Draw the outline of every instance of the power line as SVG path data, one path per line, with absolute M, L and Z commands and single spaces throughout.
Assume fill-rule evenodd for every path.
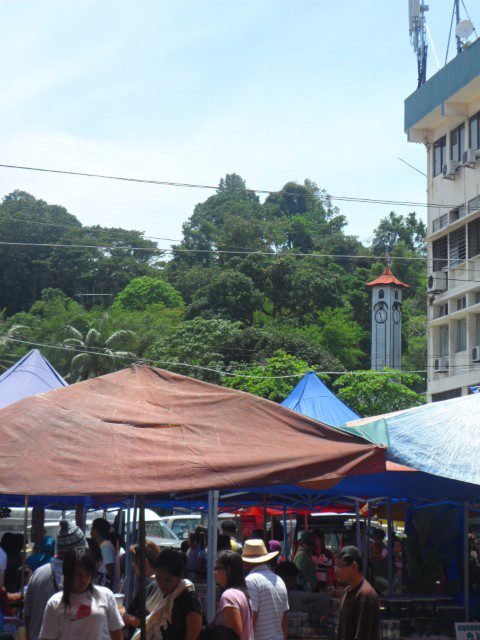
M 370 255 L 306 253 L 285 251 L 280 252 L 270 251 L 233 250 L 213 249 L 188 249 L 180 248 L 168 249 L 143 247 L 139 247 L 128 245 L 100 245 L 78 244 L 50 243 L 16 242 L 0 241 L 0 245 L 11 246 L 19 246 L 82 249 L 97 249 L 117 251 L 122 250 L 167 253 L 191 253 L 227 255 L 248 255 L 278 257 L 305 257 L 323 259 L 329 258 L 336 259 L 367 260 L 365 259 L 384 261 L 386 256 Z M 392 260 L 403 261 L 416 261 L 425 262 L 425 257 L 404 256 L 399 257 L 392 257 Z
M 32 171 L 57 174 L 78 176 L 156 185 L 165 186 L 213 190 L 218 191 L 218 185 L 210 185 L 194 183 L 126 177 L 92 173 L 24 166 L 20 165 L 0 164 L 0 167 L 19 170 Z M 429 207 L 453 209 L 455 205 L 448 205 L 423 203 L 408 201 L 400 201 L 377 198 L 369 198 L 350 196 L 338 196 L 327 194 L 324 198 L 328 200 L 363 203 L 393 205 L 413 207 Z M 316 197 L 316 194 L 305 192 L 285 192 L 279 190 L 240 188 L 227 189 L 234 192 L 241 192 L 270 195 L 282 195 L 286 197 Z
M 213 372 L 222 375 L 233 377 L 240 377 L 260 379 L 282 379 L 303 377 L 304 373 L 293 374 L 274 376 L 260 376 L 235 372 L 235 373 L 219 369 L 188 363 L 184 363 L 172 361 L 147 359 L 138 357 L 123 356 L 116 359 L 121 361 L 127 359 L 141 363 L 156 365 L 160 364 L 181 367 L 191 368 Z M 38 347 L 48 348 L 65 351 L 79 353 L 84 353 L 97 356 L 102 356 L 114 359 L 117 357 L 113 354 L 73 348 L 61 345 L 29 341 L 4 335 L 0 337 L 7 338 L 8 341 Z M 316 372 L 320 375 L 340 375 L 349 374 L 360 375 L 371 372 L 370 370 L 344 371 L 325 371 L 321 370 Z M 400 373 L 410 373 L 427 374 L 426 370 L 412 370 L 408 371 L 403 371 Z M 377 373 L 389 375 L 389 372 L 377 371 Z

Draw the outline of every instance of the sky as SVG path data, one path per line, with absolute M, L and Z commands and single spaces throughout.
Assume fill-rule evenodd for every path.
M 216 185 L 225 173 L 240 173 L 250 188 L 278 190 L 288 181 L 310 179 L 333 195 L 426 202 L 426 179 L 400 161 L 399 156 L 424 172 L 426 161 L 424 146 L 407 142 L 403 127 L 403 100 L 417 88 L 416 58 L 408 38 L 408 0 L 105 0 L 34 1 L 2 0 L 0 7 L 2 27 L 0 81 L 0 163 L 132 177 Z M 205 200 L 213 191 L 128 183 L 0 168 L 0 197 L 18 188 L 50 203 L 62 204 L 83 223 L 143 230 L 147 235 L 177 239 L 196 203 Z M 337 202 L 348 221 L 347 232 L 368 243 L 379 220 L 392 209 L 406 214 L 411 208 Z M 427 18 L 437 56 L 444 62 L 452 7 L 452 0 L 430 0 Z M 465 0 L 472 19 L 480 25 L 480 10 L 472 0 Z M 438 69 L 430 46 L 428 76 Z M 416 210 L 425 220 L 426 210 L 417 206 Z

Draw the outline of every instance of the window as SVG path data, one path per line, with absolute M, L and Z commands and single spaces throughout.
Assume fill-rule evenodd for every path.
M 394 296 L 396 301 L 397 299 L 398 301 L 399 295 L 399 294 L 398 290 L 395 290 Z
M 476 304 L 480 303 L 480 291 L 476 291 L 475 294 L 475 304 Z
M 450 256 L 449 267 L 453 268 L 466 259 L 466 229 L 464 226 L 449 233 L 449 244 Z
M 468 223 L 468 251 L 469 259 L 480 254 L 480 218 Z
M 380 300 L 384 298 L 384 291 L 385 290 L 381 289 L 380 288 L 378 296 Z
M 475 346 L 480 346 L 480 314 L 475 314 Z
M 464 297 L 458 298 L 456 301 L 456 310 L 458 311 L 466 308 L 467 305 L 466 302 L 467 299 L 465 295 Z
M 449 214 L 445 214 L 434 220 L 433 221 L 432 228 L 433 226 L 433 232 L 435 232 L 447 226 L 448 224 L 448 220 Z M 457 218 L 456 216 L 455 220 L 458 219 L 458 210 L 456 210 Z
M 450 159 L 456 162 L 461 162 L 463 153 L 465 146 L 465 124 L 463 123 L 457 127 L 450 132 Z
M 442 317 L 448 315 L 448 303 L 446 303 L 439 306 L 438 315 L 437 317 Z
M 439 353 L 440 357 L 449 356 L 449 325 L 442 325 L 439 329 Z
M 462 318 L 456 322 L 456 352 L 461 352 L 466 350 L 467 346 L 466 347 L 467 329 L 467 318 Z
M 442 392 L 436 394 L 432 394 L 432 402 L 436 402 L 461 397 L 462 393 L 462 388 L 457 388 L 448 391 Z
M 438 140 L 434 143 L 433 154 L 433 172 L 434 176 L 440 175 L 442 173 L 442 169 L 444 162 L 446 158 L 446 136 L 444 136 Z
M 447 266 L 448 254 L 448 237 L 449 236 L 445 235 L 432 243 L 432 271 L 440 271 Z
M 468 213 L 472 213 L 479 210 L 480 208 L 480 196 L 476 196 L 468 201 Z
M 479 112 L 469 119 L 469 125 L 470 143 L 469 147 L 475 150 L 480 148 L 480 112 Z

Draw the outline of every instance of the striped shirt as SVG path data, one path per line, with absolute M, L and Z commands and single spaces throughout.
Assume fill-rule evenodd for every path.
M 254 629 L 254 640 L 283 640 L 282 619 L 284 614 L 289 608 L 287 590 L 283 580 L 271 571 L 267 564 L 261 564 L 253 568 L 246 578 L 247 587 L 251 598 L 251 605 L 253 612 L 258 613 Z

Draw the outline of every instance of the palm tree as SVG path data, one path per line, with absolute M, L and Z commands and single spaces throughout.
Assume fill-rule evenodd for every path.
M 75 353 L 72 359 L 69 373 L 66 377 L 74 382 L 89 379 L 115 371 L 120 367 L 131 363 L 137 356 L 134 352 L 120 349 L 128 349 L 136 340 L 136 334 L 130 330 L 118 330 L 108 335 L 108 314 L 104 314 L 97 328 L 89 326 L 84 334 L 73 326 L 67 325 L 64 330 L 67 337 L 63 342 L 63 346 Z
M 15 338 L 20 338 L 25 337 L 24 331 L 28 329 L 25 325 L 16 324 L 11 326 L 8 330 L 0 336 L 0 357 L 2 361 L 0 365 L 0 371 L 5 371 L 21 357 L 21 355 L 18 356 L 12 353 L 7 353 L 16 346 L 15 342 Z M 7 365 L 3 364 L 4 361 Z

